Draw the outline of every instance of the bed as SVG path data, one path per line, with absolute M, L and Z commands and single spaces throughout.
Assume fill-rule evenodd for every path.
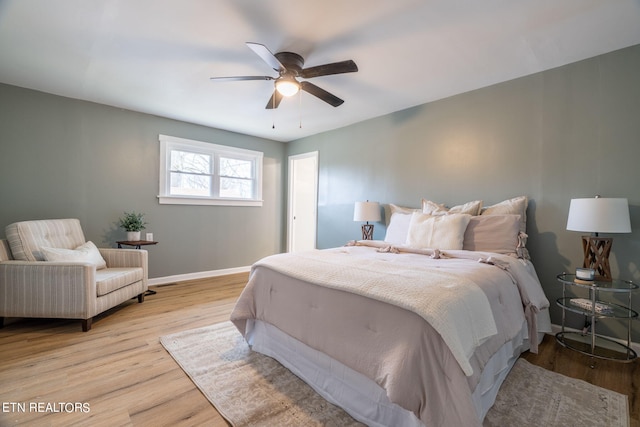
M 548 303 L 523 244 L 525 216 L 521 202 L 514 210 L 515 198 L 483 210 L 476 202 L 471 208 L 467 204 L 448 209 L 423 199 L 421 210 L 409 210 L 391 205 L 390 221 L 384 241 L 357 241 L 335 248 L 266 257 L 253 265 L 249 280 L 231 315 L 232 321 L 254 350 L 273 357 L 305 381 L 329 401 L 342 407 L 356 419 L 370 426 L 479 426 L 495 399 L 500 385 L 520 354 L 527 349 L 535 351 L 544 332 L 550 332 Z

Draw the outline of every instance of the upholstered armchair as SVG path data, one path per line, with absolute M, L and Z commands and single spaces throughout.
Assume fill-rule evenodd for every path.
M 94 244 L 86 241 L 78 219 L 57 219 L 53 220 L 26 221 L 11 224 L 5 228 L 6 240 L 0 240 L 0 328 L 6 317 L 81 319 L 83 332 L 90 330 L 94 316 L 137 296 L 139 303 L 144 302 L 144 295 L 148 288 L 147 251 L 134 249 L 96 248 Z

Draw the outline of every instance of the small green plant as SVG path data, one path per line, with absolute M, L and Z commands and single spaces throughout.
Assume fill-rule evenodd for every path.
M 125 212 L 124 216 L 119 219 L 118 225 L 128 232 L 134 231 L 140 231 L 146 228 L 147 223 L 144 220 L 144 214 L 142 213 L 130 212 L 132 213 Z

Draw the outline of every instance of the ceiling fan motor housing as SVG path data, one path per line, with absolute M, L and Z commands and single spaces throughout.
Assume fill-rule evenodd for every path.
M 286 71 L 293 71 L 295 76 L 298 76 L 300 71 L 303 69 L 304 61 L 303 57 L 295 53 L 291 52 L 279 52 L 274 55 L 286 69 Z M 282 75 L 283 70 L 280 70 Z

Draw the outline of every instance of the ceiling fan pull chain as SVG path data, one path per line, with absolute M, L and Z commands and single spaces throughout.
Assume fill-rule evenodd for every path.
M 275 103 L 275 97 L 276 99 L 275 92 L 274 91 L 274 95 L 272 97 L 272 106 L 273 104 L 272 113 L 272 129 L 275 129 L 275 110 L 276 112 Z
M 302 126 L 302 91 L 300 91 L 298 92 L 299 96 L 299 127 L 301 130 Z

